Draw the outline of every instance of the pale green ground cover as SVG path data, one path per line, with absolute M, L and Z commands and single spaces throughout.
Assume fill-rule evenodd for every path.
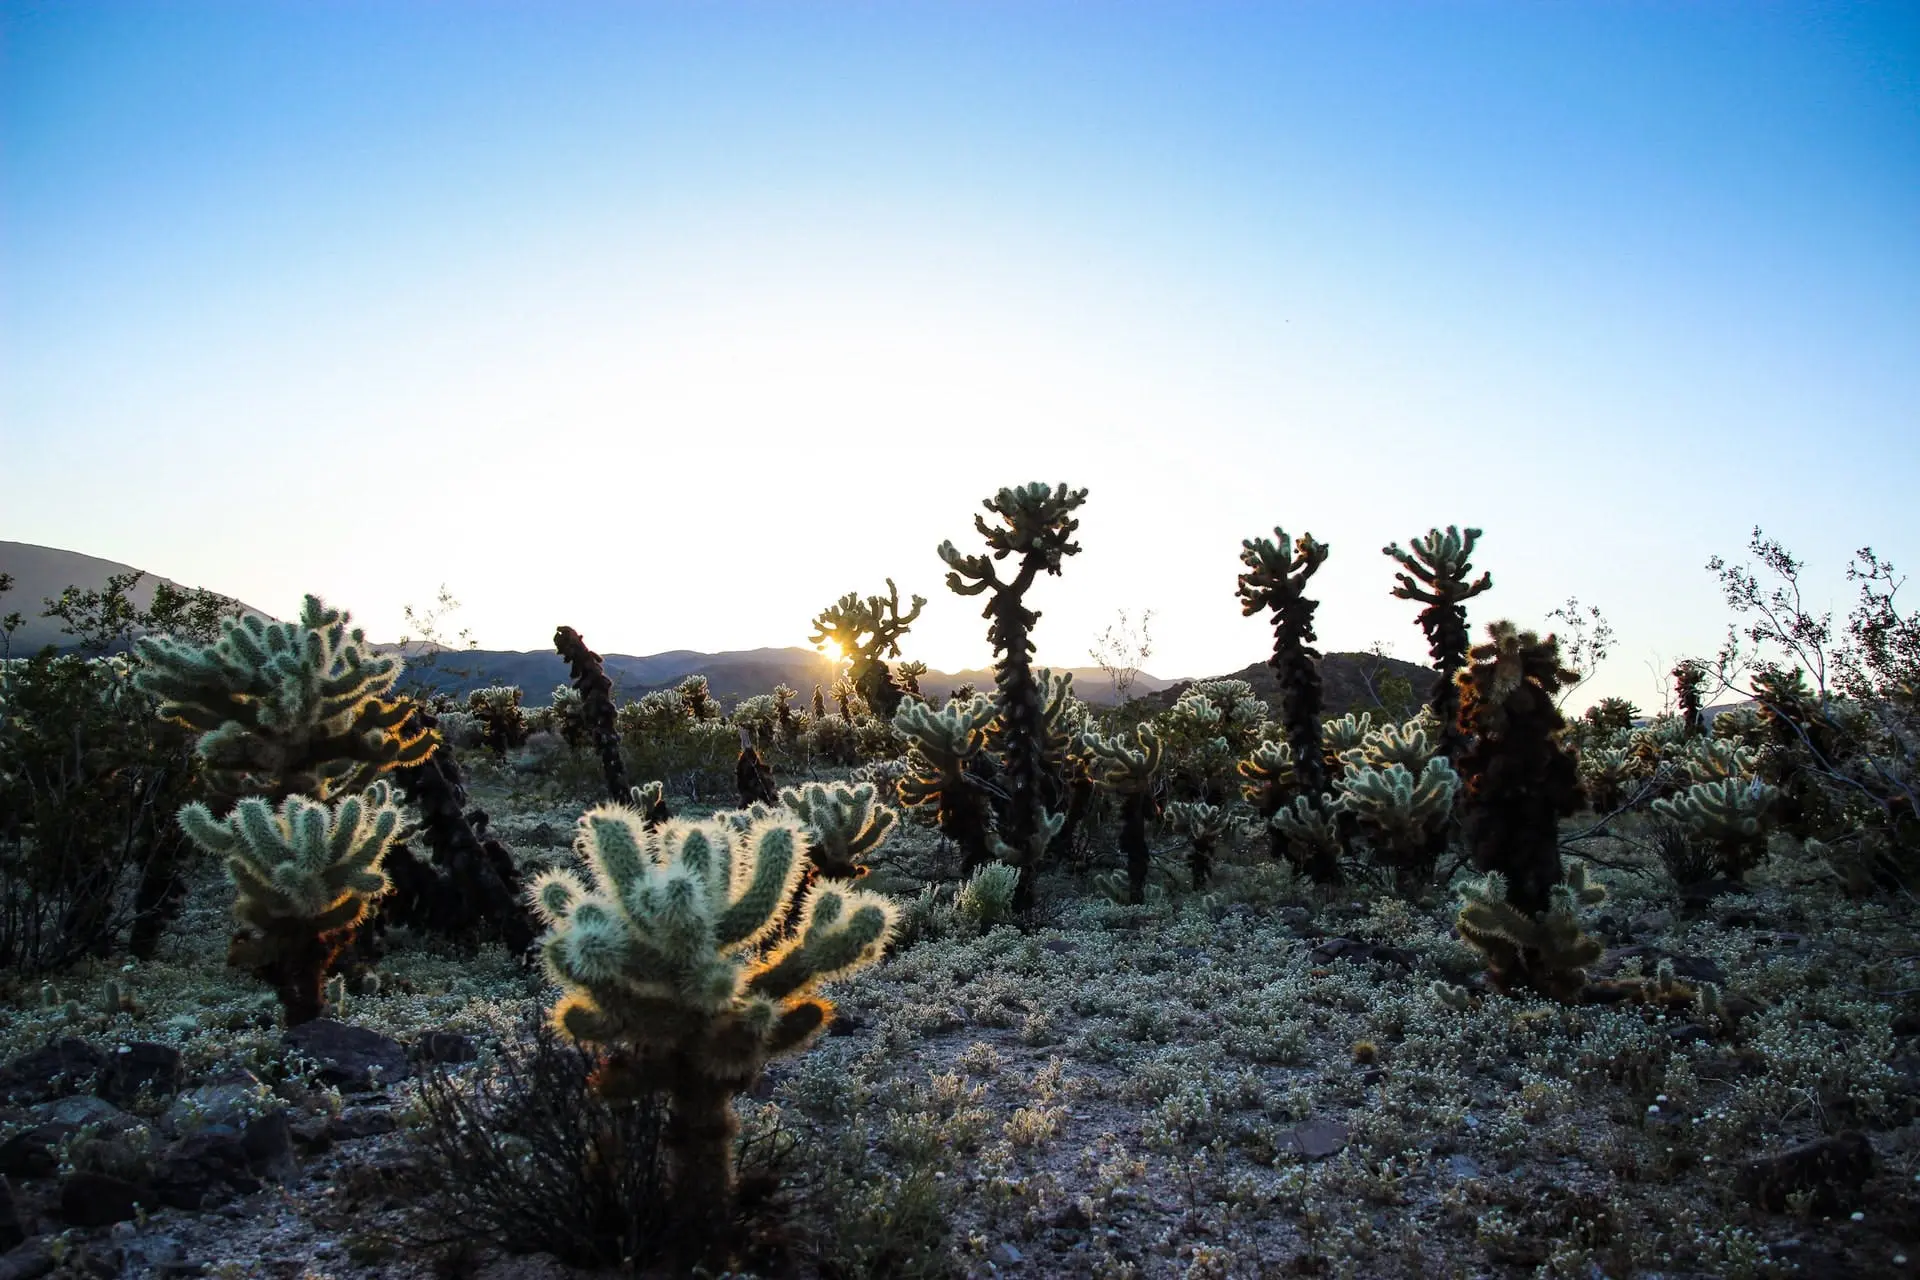
M 1853 903 L 1815 884 L 1786 841 L 1750 888 L 1685 922 L 1664 876 L 1601 870 L 1617 921 L 1668 910 L 1675 922 L 1632 939 L 1721 964 L 1730 991 L 1760 1002 L 1735 1031 L 1691 1038 L 1687 1016 L 1488 999 L 1464 1015 L 1440 1006 L 1429 984 L 1471 974 L 1474 956 L 1448 935 L 1449 903 L 1411 904 L 1366 888 L 1331 897 L 1300 886 L 1253 848 L 1227 858 L 1216 893 L 1119 908 L 1066 875 L 1042 880 L 1040 921 L 1028 933 L 1002 926 L 983 938 L 945 908 L 912 912 L 918 936 L 884 964 L 830 988 L 841 1023 L 806 1054 L 777 1064 L 744 1108 L 747 1132 L 783 1129 L 794 1137 L 783 1224 L 803 1268 L 830 1275 L 1347 1276 L 1901 1275 L 1920 1244 L 1920 1057 L 1892 1032 L 1920 946 L 1912 903 Z M 159 959 L 127 973 L 106 964 L 56 981 L 82 1008 L 77 1018 L 27 998 L 0 1012 L 0 1053 L 10 1056 L 61 1034 L 179 1044 L 191 1078 L 227 1064 L 245 1065 L 309 1107 L 335 1106 L 280 1046 L 271 995 L 224 965 L 229 895 L 209 869 Z M 349 1000 L 345 1019 L 407 1040 L 428 1028 L 467 1031 L 488 1047 L 519 1035 L 545 984 L 491 947 L 470 956 L 400 935 L 381 964 L 383 992 Z M 1748 1210 L 1732 1189 L 1739 1160 L 1850 1126 L 1870 1134 L 1881 1161 L 1858 1220 Z M 543 778 L 475 759 L 475 796 L 526 867 L 564 864 L 590 763 Z M 355 1179 L 342 1172 L 279 1192 L 288 1219 L 351 1244 L 306 1270 L 313 1277 L 426 1275 L 419 1258 L 382 1242 L 397 1215 L 346 1211 Z M 866 885 L 907 898 L 952 869 L 930 829 L 909 816 Z M 1415 967 L 1312 958 L 1312 938 L 1345 934 L 1408 949 Z M 243 1220 L 205 1219 L 227 1274 L 293 1274 L 251 1256 Z M 109 1018 L 94 1007 L 106 976 L 128 983 L 139 1011 Z M 1609 861 L 1632 861 L 1624 848 L 1597 847 Z M 413 1086 L 390 1091 L 403 1115 Z

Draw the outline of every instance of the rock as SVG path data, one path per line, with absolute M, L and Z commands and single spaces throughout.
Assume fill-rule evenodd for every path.
M 171 1144 L 154 1159 L 153 1198 L 169 1207 L 196 1211 L 214 1206 L 233 1192 L 248 1193 L 259 1189 L 241 1136 L 223 1127 L 194 1133 Z
M 285 1107 L 267 1086 L 249 1073 L 242 1073 L 246 1079 L 201 1086 L 178 1093 L 159 1121 L 160 1127 L 172 1136 L 182 1136 L 209 1126 L 224 1126 L 239 1131 L 256 1118 Z
M 1704 1025 L 1694 1022 L 1686 1022 L 1667 1028 L 1666 1035 L 1677 1044 L 1705 1043 L 1712 1039 L 1712 1033 Z
M 140 1128 L 138 1121 L 105 1100 L 85 1095 L 79 1095 L 36 1107 L 33 1112 L 34 1124 L 0 1144 L 0 1176 L 27 1179 L 51 1178 L 58 1172 L 58 1147 L 89 1125 L 97 1125 L 110 1134 Z
M 105 1054 L 85 1041 L 69 1037 L 10 1060 L 0 1067 L 0 1099 L 12 1103 L 34 1103 L 79 1092 L 90 1084 L 96 1072 L 104 1065 Z
M 1908 1010 L 1898 1013 L 1893 1017 L 1890 1030 L 1895 1037 L 1902 1037 L 1920 1035 L 1920 1012 Z
M 472 1062 L 478 1058 L 478 1049 L 472 1038 L 460 1033 L 444 1030 L 431 1030 L 424 1033 L 415 1044 L 415 1051 L 421 1060 L 434 1063 L 453 1064 Z
M 349 1108 L 339 1116 L 332 1119 L 327 1128 L 327 1135 L 331 1142 L 351 1141 L 395 1131 L 399 1124 L 389 1109 L 376 1107 Z
M 56 1265 L 49 1243 L 50 1237 L 40 1236 L 24 1242 L 0 1257 L 0 1280 L 36 1280 L 51 1273 Z
M 334 1118 L 327 1116 L 312 1116 L 291 1122 L 289 1127 L 291 1140 L 310 1155 L 330 1149 L 334 1141 L 331 1130 Z
M 1409 950 L 1342 936 L 1326 939 L 1312 948 L 1311 956 L 1316 964 L 1326 964 L 1336 959 L 1345 959 L 1357 962 L 1384 962 L 1410 970 L 1417 964 L 1417 956 Z
M 1076 944 L 1069 940 L 1056 938 L 1045 940 L 1040 944 L 1043 949 L 1054 954 L 1069 954 L 1076 950 Z
M 283 1042 L 317 1063 L 321 1081 L 351 1092 L 372 1091 L 413 1075 L 405 1049 L 398 1041 L 374 1031 L 328 1019 L 319 1019 L 287 1029 Z
M 82 1227 L 104 1227 L 116 1222 L 134 1220 L 142 1200 L 152 1203 L 152 1198 L 134 1183 L 106 1174 L 82 1171 L 68 1176 L 61 1188 L 59 1215 L 70 1225 Z
M 26 1231 L 13 1196 L 11 1184 L 5 1176 L 0 1176 L 0 1251 L 10 1251 L 22 1244 L 26 1237 Z
M 245 1125 L 240 1134 L 243 1149 L 250 1168 L 255 1174 L 276 1182 L 286 1182 L 297 1174 L 297 1165 L 294 1156 L 291 1129 L 285 1110 L 277 1110 L 254 1118 Z
M 992 1252 L 993 1259 L 1004 1265 L 1017 1267 L 1025 1263 L 1024 1254 L 1017 1246 L 1010 1242 L 1002 1242 L 996 1246 Z
M 1077 1198 L 1067 1204 L 1055 1217 L 1052 1225 L 1063 1230 L 1072 1231 L 1084 1231 L 1091 1227 L 1092 1221 L 1087 1211 Z
M 1628 929 L 1633 935 L 1652 935 L 1663 934 L 1672 928 L 1675 922 L 1675 914 L 1671 911 L 1663 908 L 1641 913 L 1631 918 L 1628 923 Z
M 1812 1208 L 1821 1213 L 1835 1213 L 1854 1198 L 1875 1170 L 1875 1155 L 1870 1141 L 1859 1131 L 1848 1130 L 1773 1155 L 1743 1162 L 1736 1174 L 1735 1188 L 1746 1201 L 1770 1212 L 1786 1212 L 1790 1193 L 1810 1193 Z
M 1456 1177 L 1464 1179 L 1477 1178 L 1481 1176 L 1481 1168 L 1471 1156 L 1464 1154 L 1454 1154 L 1448 1158 L 1448 1166 L 1451 1173 Z
M 168 1096 L 178 1091 L 181 1075 L 181 1052 L 173 1046 L 155 1042 L 136 1042 L 121 1046 L 107 1058 L 104 1068 L 99 1074 L 97 1094 L 121 1107 L 129 1105 L 143 1092 L 156 1096 Z
M 1326 1119 L 1314 1119 L 1303 1122 L 1281 1135 L 1280 1151 L 1296 1154 L 1308 1159 L 1322 1159 L 1336 1154 L 1346 1146 L 1350 1138 L 1350 1128 L 1343 1122 Z

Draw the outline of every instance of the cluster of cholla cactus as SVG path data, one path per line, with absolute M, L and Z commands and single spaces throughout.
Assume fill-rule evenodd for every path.
M 1064 824 L 1064 815 L 1048 811 L 1046 693 L 1032 668 L 1032 630 L 1040 615 L 1026 606 L 1024 598 L 1040 573 L 1059 575 L 1064 558 L 1080 551 L 1073 537 L 1079 522 L 1073 514 L 1085 501 L 1086 491 L 1034 484 L 1002 490 L 982 504 L 994 521 L 976 515 L 975 524 L 991 555 L 962 555 L 949 540 L 937 552 L 948 566 L 947 585 L 959 595 L 988 595 L 983 615 L 990 620 L 989 640 L 998 658 L 995 669 L 996 748 L 1001 767 L 998 780 L 1005 799 L 998 807 L 995 855 L 1022 870 L 1014 907 L 1023 913 L 1032 906 L 1033 880 L 1039 861 Z M 1003 579 L 995 569 L 995 562 L 1016 556 L 1016 572 Z
M 688 1235 L 688 1265 L 722 1241 L 734 1211 L 732 1098 L 753 1086 L 770 1060 L 801 1050 L 828 1023 L 832 1006 L 813 992 L 820 981 L 845 975 L 879 958 L 898 917 L 886 898 L 826 880 L 815 885 L 784 938 L 775 938 L 790 911 L 807 862 L 808 833 L 793 818 L 767 817 L 739 831 L 727 823 L 666 823 L 649 830 L 638 811 L 608 804 L 583 814 L 576 843 L 585 871 L 552 870 L 537 879 L 530 894 L 549 930 L 540 947 L 548 973 L 563 992 L 551 1015 L 562 1034 L 605 1053 L 594 1087 L 613 1101 L 663 1093 L 670 1099 L 664 1141 L 670 1160 L 669 1210 Z
M 472 691 L 468 697 L 468 711 L 480 723 L 483 745 L 497 756 L 525 744 L 529 731 L 526 714 L 522 707 L 523 691 L 516 686 L 494 686 Z
M 137 684 L 159 700 L 159 715 L 200 734 L 196 747 L 219 810 L 193 804 L 181 810 L 181 827 L 193 842 L 225 859 L 237 891 L 235 909 L 242 927 L 231 957 L 274 985 L 290 1022 L 308 1020 L 322 1013 L 325 972 L 365 919 L 367 903 L 388 887 L 381 867 L 400 820 L 382 776 L 424 767 L 435 753 L 438 737 L 413 703 L 388 696 L 404 668 L 400 657 L 376 655 L 347 615 L 308 595 L 298 622 L 280 623 L 252 617 L 224 620 L 220 638 L 210 646 L 162 636 L 142 639 Z
M 1120 850 L 1125 857 L 1127 877 L 1127 902 L 1136 905 L 1143 903 L 1150 866 L 1150 847 L 1147 836 L 1147 822 L 1158 815 L 1160 807 L 1157 793 L 1162 752 L 1158 737 L 1151 725 L 1143 724 L 1135 727 L 1131 744 L 1121 736 L 1105 737 L 1089 731 L 1081 739 L 1090 758 L 1094 780 L 1119 795 L 1121 804 Z
M 290 794 L 276 807 L 260 797 L 246 797 L 221 821 L 197 801 L 181 809 L 179 821 L 192 842 L 221 859 L 236 893 L 234 912 L 246 929 L 235 941 L 232 958 L 273 984 L 289 1026 L 320 1018 L 326 1007 L 324 992 L 327 973 L 389 884 L 381 865 L 399 830 L 401 816 L 388 783 L 380 780 L 332 805 Z
M 902 615 L 898 590 L 891 578 L 887 578 L 888 595 L 871 595 L 863 599 L 850 591 L 814 618 L 815 632 L 810 641 L 819 647 L 831 646 L 847 663 L 850 683 L 878 718 L 890 719 L 906 691 L 917 692 L 917 676 L 928 670 L 923 663 L 908 678 L 909 684 L 897 684 L 884 659 L 901 654 L 899 639 L 917 618 L 926 602 L 924 598 L 914 594 L 910 609 Z
M 1491 576 L 1485 572 L 1470 582 L 1471 556 L 1482 530 L 1450 526 L 1443 532 L 1437 529 L 1411 542 L 1411 550 L 1404 550 L 1395 542 L 1382 551 L 1403 566 L 1393 595 L 1425 604 L 1418 620 L 1426 634 L 1438 674 L 1428 702 L 1437 726 L 1440 752 L 1457 763 L 1467 741 L 1459 723 L 1459 696 L 1455 677 L 1467 666 L 1470 640 L 1464 602 L 1492 587 Z
M 1243 819 L 1229 808 L 1203 802 L 1173 802 L 1165 806 L 1164 813 L 1167 825 L 1187 840 L 1189 848 L 1188 862 L 1191 885 L 1196 890 L 1204 890 L 1211 881 L 1216 854 L 1222 843 L 1239 838 L 1246 827 Z

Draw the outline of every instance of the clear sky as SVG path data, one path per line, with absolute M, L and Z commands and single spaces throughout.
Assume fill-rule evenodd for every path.
M 1155 609 L 1156 674 L 1215 675 L 1263 657 L 1269 633 L 1233 600 L 1239 541 L 1280 524 L 1333 546 L 1318 580 L 1322 647 L 1425 650 L 1381 547 L 1444 523 L 1478 524 L 1495 586 L 1473 613 L 1534 624 L 1571 593 L 1607 612 L 1617 652 L 1591 689 L 1658 703 L 1646 663 L 1713 649 L 1727 618 L 1704 562 L 1762 525 L 1813 564 L 1817 599 L 1846 610 L 1846 557 L 1865 543 L 1911 568 L 1920 548 L 1920 7 L 1717 3 L 932 4 L 0 3 L 0 536 L 121 560 L 288 615 L 317 590 L 386 638 L 445 581 L 482 646 L 537 649 L 563 621 L 609 653 L 805 644 L 810 616 L 843 592 L 897 583 L 931 598 L 908 652 L 945 668 L 988 661 L 978 604 L 947 593 L 935 545 L 978 549 L 970 516 L 996 487 L 1039 479 L 1089 487 L 1080 555 L 1034 592 L 1041 660 L 1075 665 L 1118 607 Z

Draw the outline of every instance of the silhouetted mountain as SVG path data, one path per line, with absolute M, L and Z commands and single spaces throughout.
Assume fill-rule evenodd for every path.
M 10 637 L 13 657 L 27 656 L 50 644 L 63 649 L 72 644 L 73 638 L 63 633 L 61 621 L 42 616 L 46 600 L 58 598 L 70 585 L 87 591 L 103 588 L 111 576 L 137 571 L 134 566 L 69 551 L 19 542 L 0 541 L 0 573 L 11 575 L 15 581 L 10 591 L 0 598 L 0 616 L 17 611 L 24 617 L 23 625 Z M 149 573 L 128 592 L 128 599 L 142 610 L 150 605 L 156 585 L 161 582 L 184 591 L 190 589 L 172 579 Z M 236 601 L 250 612 L 265 614 L 252 606 Z

